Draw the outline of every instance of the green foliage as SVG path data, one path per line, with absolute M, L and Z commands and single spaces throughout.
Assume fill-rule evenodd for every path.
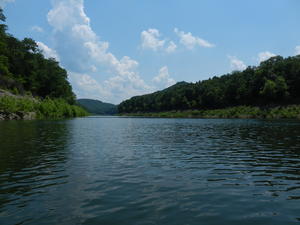
M 10 90 L 16 93 L 23 94 L 27 92 L 31 92 L 33 96 L 37 96 L 43 98 L 49 97 L 52 98 L 61 98 L 71 104 L 75 104 L 75 99 L 76 99 L 71 86 L 67 79 L 67 71 L 60 67 L 58 62 L 53 59 L 46 59 L 41 53 L 36 42 L 30 38 L 26 38 L 21 41 L 6 32 L 6 27 L 4 24 L 0 24 L 0 88 Z M 5 21 L 5 17 L 1 8 L 0 9 L 0 20 Z
M 117 113 L 117 106 L 109 103 L 105 103 L 97 100 L 87 99 L 79 99 L 78 101 L 77 99 L 77 104 L 81 106 L 86 109 L 89 113 L 93 114 L 104 115 L 113 115 Z
M 14 113 L 23 111 L 26 112 L 36 112 L 37 108 L 36 109 L 37 104 L 36 102 L 29 98 L 18 98 L 10 96 L 2 96 L 4 97 L 0 97 L 0 111 L 2 111 L 10 113 Z
M 1 96 L 0 99 L 0 111 L 9 113 L 28 112 L 33 112 L 37 113 L 38 118 L 41 119 L 45 118 L 50 119 L 68 118 L 72 117 L 76 117 L 87 116 L 88 114 L 84 109 L 78 106 L 68 104 L 65 100 L 61 99 L 53 99 L 47 98 L 43 100 L 36 99 L 28 97 Z
M 18 95 L 19 93 L 18 89 L 15 87 L 14 87 L 12 91 L 13 94 Z
M 275 98 L 276 94 L 276 83 L 274 81 L 270 80 L 266 80 L 265 84 L 262 91 L 259 93 L 263 96 L 270 99 Z
M 4 22 L 5 22 L 6 18 L 4 14 L 3 15 L 3 10 L 4 9 L 0 8 L 0 20 Z
M 123 102 L 118 107 L 119 113 L 139 113 L 154 112 L 175 111 L 198 110 L 209 110 L 239 106 L 243 105 L 255 107 L 256 106 L 262 107 L 267 105 L 271 106 L 293 104 L 300 104 L 300 54 L 299 56 L 284 58 L 280 56 L 273 57 L 268 60 L 263 62 L 257 67 L 249 67 L 245 70 L 241 72 L 236 71 L 230 74 L 227 74 L 220 77 L 214 77 L 210 79 L 193 83 L 180 82 L 166 89 L 150 94 L 141 96 L 137 96 Z M 225 118 L 229 112 L 234 115 L 235 112 L 230 111 L 226 111 Z
M 0 98 L 0 111 L 8 113 L 35 112 L 39 118 L 62 118 L 82 116 L 86 116 L 87 112 L 82 108 L 75 105 L 75 97 L 70 84 L 67 79 L 67 72 L 53 59 L 45 59 L 34 40 L 27 38 L 21 41 L 6 33 L 6 26 L 3 24 L 0 25 L 0 87 L 7 90 L 16 95 L 24 95 L 22 96 L 15 96 L 5 95 Z M 6 19 L 0 7 L 0 20 L 4 22 Z M 36 98 L 31 97 L 36 95 Z
M 275 81 L 266 79 L 264 86 L 261 92 L 260 93 L 265 99 L 273 101 L 276 101 L 276 99 L 281 99 L 286 97 L 289 95 L 288 91 L 288 87 L 283 77 L 279 76 L 280 77 L 277 77 Z
M 248 119 L 252 118 L 269 119 L 300 119 L 300 105 L 290 105 L 290 106 L 270 108 L 261 108 L 257 107 L 243 106 L 231 107 L 222 109 L 202 110 L 196 110 L 176 111 L 160 112 L 156 112 L 138 113 L 120 114 L 123 116 L 130 116 L 147 117 L 170 118 L 233 118 Z

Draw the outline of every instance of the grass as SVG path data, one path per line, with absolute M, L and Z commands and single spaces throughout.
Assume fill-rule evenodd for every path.
M 262 118 L 271 119 L 300 119 L 300 105 L 291 105 L 289 106 L 281 106 L 270 108 L 263 108 L 247 106 L 240 106 L 227 108 L 223 109 L 205 110 L 196 110 L 176 111 L 160 112 L 138 113 L 131 113 L 119 114 L 122 116 L 128 116 L 147 117 L 170 118 L 239 118 L 244 119 L 255 118 L 260 119 L 258 118 L 264 119 Z
M 7 113 L 30 112 L 35 112 L 38 119 L 50 118 L 53 119 L 65 118 L 78 117 L 87 116 L 88 114 L 84 109 L 80 107 L 75 105 L 71 105 L 62 99 L 53 99 L 47 98 L 42 100 L 30 97 L 22 97 L 6 96 L 2 96 L 0 99 L 0 111 Z

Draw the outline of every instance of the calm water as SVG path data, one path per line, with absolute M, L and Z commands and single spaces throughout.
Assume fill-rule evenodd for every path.
M 18 121 L 0 122 L 0 225 L 26 224 L 39 225 L 47 224 L 74 225 L 79 224 L 94 225 L 146 225 L 150 224 L 201 225 L 245 225 L 249 224 L 278 225 L 300 224 L 300 122 L 294 121 L 225 120 L 177 119 L 99 118 L 84 118 L 64 121 Z

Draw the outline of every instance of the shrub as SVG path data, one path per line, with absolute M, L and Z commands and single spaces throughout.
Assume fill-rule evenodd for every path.
M 65 100 L 61 99 L 54 99 L 46 98 L 42 100 L 26 97 L 1 96 L 0 99 L 0 110 L 8 113 L 27 112 L 36 112 L 39 119 L 40 118 L 54 118 L 52 119 L 65 118 L 76 117 L 87 116 L 88 114 L 84 109 L 78 106 L 68 104 Z

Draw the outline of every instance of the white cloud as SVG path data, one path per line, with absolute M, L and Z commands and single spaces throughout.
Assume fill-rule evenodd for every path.
M 237 57 L 233 56 L 228 56 L 228 57 L 230 61 L 230 65 L 232 70 L 237 71 L 241 71 L 246 69 L 247 67 L 243 61 L 238 59 Z
M 296 46 L 295 51 L 295 55 L 300 55 L 300 46 Z
M 141 45 L 143 49 L 147 49 L 155 51 L 163 51 L 167 53 L 172 53 L 176 51 L 177 47 L 177 46 L 173 41 L 166 39 L 162 38 L 160 31 L 156 29 L 150 28 L 150 29 L 142 31 L 141 34 L 141 40 L 142 44 Z M 191 32 L 186 33 L 175 28 L 174 31 L 180 39 L 180 43 L 188 49 L 191 50 L 198 46 L 202 47 L 209 48 L 215 47 L 215 45 L 210 43 L 207 41 L 199 37 L 193 36 Z
M 141 32 L 141 40 L 142 44 L 141 45 L 143 49 L 147 49 L 155 51 L 163 51 L 169 53 L 174 53 L 177 48 L 176 44 L 172 41 L 168 41 L 165 39 L 161 39 L 161 35 L 162 36 L 159 31 L 159 30 L 151 28 L 147 30 Z
M 215 47 L 215 45 L 205 40 L 195 36 L 193 36 L 191 32 L 186 33 L 183 31 L 178 30 L 180 29 L 175 28 L 174 31 L 178 36 L 180 39 L 180 43 L 184 45 L 186 48 L 191 50 L 195 48 L 197 46 L 209 48 Z
M 40 50 L 41 49 L 43 53 L 43 54 L 45 57 L 46 58 L 53 58 L 57 60 L 58 61 L 60 61 L 60 59 L 56 51 L 50 48 L 45 44 L 41 42 L 36 42 Z
M 0 0 L 0 7 L 2 7 L 2 8 L 8 3 L 14 2 L 14 0 Z
M 48 14 L 47 16 L 49 24 L 56 30 L 62 31 L 67 28 L 71 28 L 76 25 L 90 25 L 90 20 L 87 16 L 84 11 L 84 0 L 54 0 L 53 3 L 54 7 L 53 8 Z
M 276 55 L 268 51 L 264 51 L 266 52 L 262 52 L 258 54 L 258 61 L 261 62 L 265 61 L 272 57 L 276 56 Z
M 152 87 L 147 85 L 141 77 L 136 73 L 134 73 L 128 76 L 115 76 L 110 78 L 104 82 L 104 84 L 109 90 L 113 90 L 113 99 L 116 101 L 122 99 L 122 100 L 127 99 L 133 96 L 145 94 L 153 91 L 155 89 Z
M 90 67 L 91 72 L 92 71 L 93 72 L 97 72 L 97 67 L 93 65 Z
M 175 84 L 177 82 L 172 78 L 170 77 L 168 68 L 169 67 L 165 66 L 163 67 L 159 70 L 159 74 L 153 78 L 153 82 L 157 84 L 159 84 L 163 86 L 163 88 L 166 88 Z
M 167 53 L 171 53 L 176 51 L 177 47 L 177 45 L 172 41 L 170 41 L 169 44 L 165 50 Z
M 162 48 L 165 44 L 165 40 L 161 40 L 159 39 L 161 35 L 159 31 L 160 30 L 154 29 L 149 29 L 146 31 L 142 31 L 141 36 L 142 43 L 142 47 L 145 49 L 150 49 L 156 51 Z
M 31 29 L 32 31 L 41 33 L 44 32 L 43 28 L 38 26 L 32 26 Z
M 91 76 L 87 74 L 83 74 L 71 72 L 69 73 L 70 77 L 70 81 L 72 82 L 74 90 L 78 92 L 77 96 L 80 98 L 90 98 L 99 99 L 106 102 L 118 103 L 122 99 L 127 99 L 133 96 L 137 95 L 146 94 L 147 92 L 156 90 L 152 87 L 148 89 L 150 90 L 145 90 L 140 87 L 139 83 L 143 81 L 139 77 L 135 75 L 129 78 L 121 76 L 115 76 L 110 78 L 102 83 L 99 82 Z
M 53 39 L 55 43 L 55 48 L 60 57 L 61 63 L 68 71 L 71 75 L 70 79 L 78 96 L 86 95 L 97 96 L 97 99 L 104 100 L 116 103 L 134 95 L 143 94 L 154 89 L 146 84 L 136 70 L 139 64 L 136 60 L 131 59 L 128 55 L 118 59 L 113 53 L 109 52 L 109 43 L 101 40 L 99 36 L 95 33 L 90 25 L 90 20 L 84 11 L 84 0 L 53 0 L 53 7 L 48 14 L 48 22 L 52 27 L 54 31 Z M 110 77 L 105 79 L 100 74 L 105 74 Z M 105 80 L 102 82 L 99 80 Z
M 112 96 L 111 97 L 111 93 L 107 90 L 98 82 L 90 76 L 87 74 L 83 74 L 75 73 L 71 72 L 70 74 L 69 72 L 71 83 L 72 81 L 74 90 L 78 90 L 80 96 L 77 97 L 84 98 L 86 97 L 91 98 L 96 98 L 96 100 L 100 96 L 103 101 L 109 101 Z

